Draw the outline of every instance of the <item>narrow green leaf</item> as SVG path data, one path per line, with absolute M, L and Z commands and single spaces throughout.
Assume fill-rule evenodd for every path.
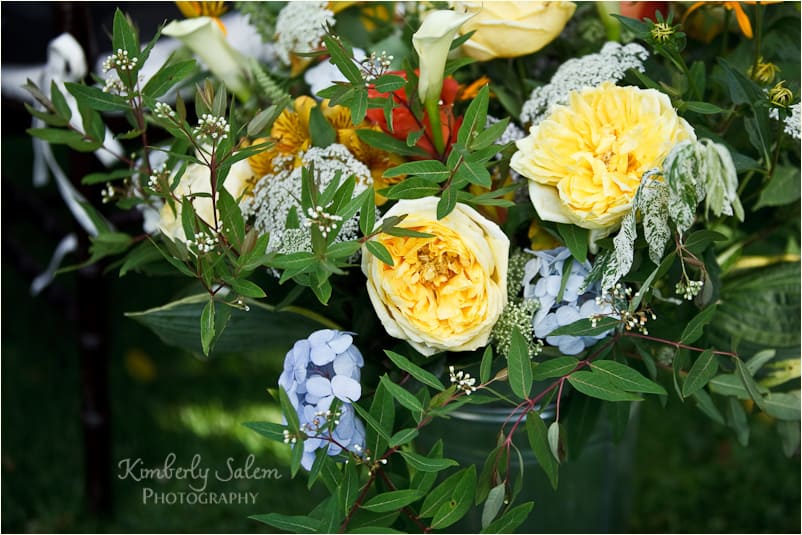
M 485 85 L 471 102 L 468 107 L 463 117 L 463 122 L 459 129 L 457 137 L 457 142 L 467 145 L 473 136 L 479 131 L 484 130 L 485 126 L 489 101 L 489 86 Z
M 375 256 L 381 261 L 390 266 L 394 265 L 393 259 L 389 252 L 386 248 L 381 242 L 374 240 L 368 240 L 365 244 L 369 252 Z
M 331 36 L 327 35 L 323 38 L 325 46 L 331 57 L 331 62 L 338 67 L 340 71 L 351 84 L 362 86 L 364 83 L 360 70 L 354 62 L 341 43 Z
M 186 60 L 164 66 L 151 77 L 145 85 L 142 90 L 143 95 L 147 98 L 155 99 L 165 94 L 175 85 L 189 76 L 195 70 L 196 66 L 195 60 Z
M 271 440 L 283 443 L 284 441 L 284 436 L 283 432 L 286 428 L 286 426 L 280 424 L 269 422 L 244 422 L 242 425 L 251 429 Z
M 700 411 L 701 411 L 714 421 L 722 425 L 726 424 L 724 417 L 719 410 L 706 390 L 701 389 L 692 394 L 692 395 Z
M 403 406 L 411 411 L 416 418 L 420 416 L 423 411 L 423 407 L 417 397 L 402 387 L 392 382 L 388 375 L 384 374 L 380 380 L 385 386 L 392 396 Z
M 751 398 L 760 409 L 766 412 L 766 410 L 763 396 L 759 390 L 758 386 L 741 359 L 736 357 L 735 359 L 736 368 L 736 372 Z
M 357 129 L 356 133 L 360 140 L 373 147 L 387 151 L 402 156 L 420 157 L 427 158 L 431 156 L 428 153 L 416 146 L 410 147 L 403 141 L 394 138 L 388 134 L 368 129 Z
M 764 398 L 763 407 L 764 412 L 769 415 L 780 420 L 793 421 L 799 421 L 801 416 L 800 411 L 800 401 L 799 390 L 792 392 L 776 392 L 770 393 Z
M 352 404 L 352 406 L 362 419 L 383 439 L 388 443 L 390 442 L 391 438 L 383 424 L 378 421 L 368 412 L 357 404 Z
M 425 518 L 434 516 L 443 504 L 449 499 L 462 478 L 466 474 L 468 468 L 460 470 L 448 477 L 440 484 L 427 494 L 421 507 L 419 513 L 419 517 Z
M 428 178 L 418 176 L 414 176 L 404 180 L 401 182 L 381 191 L 384 196 L 391 200 L 404 199 L 415 199 L 427 197 L 437 194 L 441 188 L 437 185 L 431 182 Z
M 74 95 L 76 99 L 84 103 L 93 109 L 100 111 L 128 111 L 131 105 L 123 98 L 115 94 L 103 92 L 100 88 L 76 83 L 66 82 L 65 86 L 70 93 Z
M 373 512 L 386 512 L 398 510 L 416 501 L 422 497 L 423 493 L 417 490 L 407 489 L 382 493 L 370 499 L 360 507 Z
M 632 392 L 649 393 L 661 395 L 668 394 L 662 386 L 647 378 L 632 368 L 624 364 L 610 360 L 596 360 L 591 363 L 591 368 L 594 373 L 604 375 L 612 385 L 625 391 Z
M 441 381 L 436 376 L 411 362 L 411 361 L 402 355 L 385 349 L 385 353 L 393 362 L 399 368 L 407 372 L 419 381 L 439 391 L 445 390 L 445 388 Z
M 435 514 L 431 526 L 434 529 L 443 529 L 455 523 L 467 513 L 472 504 L 472 499 L 475 492 L 477 476 L 476 471 L 476 466 L 472 465 L 466 471 L 455 487 L 450 499 L 441 505 Z
M 553 488 L 556 490 L 558 483 L 558 462 L 551 452 L 548 439 L 548 432 L 545 424 L 540 416 L 537 412 L 531 411 L 527 414 L 526 423 L 526 430 L 530 446 L 538 462 L 538 464 L 547 476 Z
M 684 381 L 682 388 L 683 395 L 686 397 L 691 396 L 704 387 L 717 373 L 719 364 L 717 358 L 711 349 L 707 349 L 696 359 Z
M 594 327 L 592 319 L 584 318 L 567 325 L 560 327 L 549 333 L 549 336 L 560 336 L 564 335 L 581 336 L 596 336 L 611 330 L 620 324 L 622 320 L 612 317 L 599 317 Z
M 492 488 L 489 492 L 482 511 L 481 524 L 481 528 L 486 528 L 493 521 L 504 504 L 505 490 L 506 485 L 503 482 Z
M 388 169 L 384 172 L 383 176 L 389 178 L 397 177 L 405 175 L 421 177 L 435 183 L 440 182 L 448 178 L 450 171 L 443 163 L 437 160 L 421 160 L 417 161 L 407 162 Z
M 550 451 L 555 460 L 559 463 L 560 461 L 560 455 L 559 451 L 560 441 L 560 427 L 559 422 L 555 421 L 549 425 L 547 432 L 547 437 Z
M 204 355 L 208 356 L 212 341 L 214 338 L 215 330 L 214 326 L 215 306 L 214 300 L 211 296 L 209 300 L 203 309 L 200 320 L 200 327 L 201 341 Z
M 687 344 L 691 344 L 697 340 L 702 336 L 704 327 L 713 319 L 717 308 L 717 304 L 713 304 L 704 309 L 688 322 L 688 323 L 684 329 L 680 338 L 682 343 Z
M 612 384 L 606 376 L 596 373 L 585 371 L 577 371 L 568 376 L 568 380 L 571 385 L 579 391 L 589 396 L 609 401 L 638 401 L 642 399 L 635 394 L 623 390 Z
M 384 74 L 376 79 L 373 84 L 376 91 L 384 93 L 393 92 L 404 87 L 406 80 L 400 76 L 392 74 Z
M 481 534 L 511 533 L 515 533 L 517 529 L 528 517 L 534 505 L 534 502 L 527 502 L 511 509 L 505 514 L 480 531 Z
M 562 377 L 573 371 L 576 367 L 578 363 L 578 358 L 566 356 L 561 356 L 536 364 L 533 370 L 533 380 L 539 381 L 551 378 Z
M 575 259 L 580 262 L 585 262 L 587 259 L 588 235 L 588 230 L 569 224 L 557 223 L 557 229 L 566 245 Z
M 114 13 L 113 24 L 112 46 L 114 51 L 121 49 L 128 52 L 129 57 L 138 57 L 139 53 L 139 46 L 134 29 L 127 17 L 118 7 Z
M 532 384 L 533 377 L 527 342 L 516 327 L 512 333 L 510 347 L 508 355 L 509 383 L 512 390 L 516 395 L 522 399 L 528 399 Z
M 323 115 L 321 108 L 318 106 L 311 107 L 309 118 L 309 127 L 310 135 L 313 146 L 318 147 L 327 147 L 336 141 L 336 133 L 331 124 Z
M 480 383 L 486 383 L 490 379 L 492 367 L 492 364 L 494 356 L 492 347 L 489 343 L 485 349 L 483 355 L 480 366 Z
M 391 438 L 389 445 L 391 447 L 396 447 L 408 443 L 418 436 L 419 432 L 417 428 L 407 428 L 399 431 L 394 434 Z
M 422 472 L 438 472 L 443 470 L 452 466 L 458 466 L 457 461 L 445 458 L 431 458 L 416 453 L 404 451 L 400 451 L 400 453 L 411 467 Z

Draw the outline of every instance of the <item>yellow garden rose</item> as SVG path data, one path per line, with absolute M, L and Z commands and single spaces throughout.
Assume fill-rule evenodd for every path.
M 479 61 L 485 61 L 497 58 L 510 58 L 530 54 L 543 48 L 558 36 L 575 11 L 576 6 L 573 2 L 561 1 L 493 1 L 489 2 L 471 1 L 458 1 L 453 3 L 456 10 L 477 14 L 472 19 L 463 24 L 460 30 L 462 34 L 475 30 L 473 36 L 461 47 L 465 54 Z
M 188 195 L 202 193 L 211 194 L 211 187 L 209 167 L 199 164 L 190 164 L 181 178 L 173 193 L 179 200 Z M 255 178 L 247 159 L 238 161 L 232 165 L 223 185 L 228 192 L 236 199 L 240 198 Z M 175 212 L 167 203 L 161 208 L 159 227 L 161 232 L 166 236 L 174 240 L 187 241 L 181 219 L 181 205 L 178 201 L 175 205 Z M 194 211 L 201 219 L 210 225 L 214 226 L 214 215 L 211 197 L 197 197 L 192 200 Z
M 385 214 L 384 218 L 408 214 L 400 226 L 433 235 L 429 238 L 399 237 L 381 234 L 376 239 L 386 247 L 395 263 L 391 267 L 363 250 L 362 269 L 366 276 L 369 296 L 379 318 L 390 336 L 406 340 L 422 354 L 428 356 L 440 351 L 470 351 L 486 345 L 490 332 L 506 304 L 507 296 L 506 286 L 509 240 L 498 226 L 467 205 L 460 204 L 445 218 L 436 220 L 437 197 L 400 201 Z
M 664 159 L 677 143 L 684 140 L 695 140 L 693 129 L 685 120 L 679 117 L 665 94 L 652 89 L 644 90 L 634 87 L 619 87 L 606 82 L 597 87 L 571 93 L 568 104 L 555 107 L 550 116 L 531 128 L 530 135 L 516 142 L 519 150 L 512 156 L 511 167 L 529 179 L 530 199 L 542 220 L 573 224 L 593 231 L 598 238 L 611 232 L 631 208 L 632 201 L 644 173 L 661 165 Z

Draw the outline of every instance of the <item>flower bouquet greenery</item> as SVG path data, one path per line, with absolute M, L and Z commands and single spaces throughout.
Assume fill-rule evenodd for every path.
M 113 23 L 113 51 L 93 81 L 26 86 L 37 102 L 28 108 L 40 124 L 28 132 L 40 141 L 104 155 L 116 165 L 81 179 L 97 188 L 103 202 L 142 213 L 143 230 L 115 229 L 101 208 L 63 189 L 66 200 L 91 235 L 91 263 L 122 256 L 109 266 L 127 272 L 177 276 L 184 298 L 131 315 L 168 343 L 205 356 L 248 351 L 284 361 L 282 374 L 264 380 L 282 408 L 283 421 L 244 424 L 291 449 L 290 471 L 326 488 L 325 498 L 302 517 L 274 511 L 254 517 L 278 529 L 305 532 L 382 532 L 446 530 L 472 510 L 480 512 L 482 532 L 514 532 L 537 506 L 520 494 L 530 481 L 521 452 L 530 451 L 554 488 L 562 465 L 574 462 L 597 419 L 620 431 L 643 396 L 678 397 L 748 442 L 751 420 L 758 412 L 775 421 L 779 449 L 791 455 L 800 441 L 799 89 L 799 3 L 668 3 L 474 2 L 431 3 L 355 2 L 237 3 L 238 21 L 253 30 L 240 48 L 221 3 L 178 2 L 188 18 L 165 25 L 143 48 L 134 22 L 118 10 Z M 482 464 L 464 463 L 448 455 L 450 443 L 471 440 L 472 422 L 462 422 L 460 436 L 438 436 L 438 422 L 483 405 L 505 414 Z M 171 42 L 175 51 L 154 63 L 155 51 Z

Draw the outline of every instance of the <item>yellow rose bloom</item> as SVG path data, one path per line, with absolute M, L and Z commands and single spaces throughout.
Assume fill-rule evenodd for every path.
M 606 235 L 616 227 L 629 210 L 643 175 L 646 171 L 660 166 L 672 148 L 680 141 L 696 139 L 692 127 L 675 112 L 667 95 L 654 90 L 644 90 L 634 87 L 618 87 L 608 81 L 597 87 L 571 93 L 568 104 L 556 107 L 548 118 L 531 128 L 530 135 L 516 142 L 519 150 L 512 156 L 511 167 L 529 179 L 530 198 L 541 220 L 569 223 L 595 231 L 597 236 Z
M 563 1 L 493 1 L 489 2 L 469 1 L 458 1 L 453 3 L 456 10 L 476 14 L 476 16 L 462 25 L 459 33 L 464 34 L 475 30 L 474 35 L 461 47 L 465 54 L 479 61 L 485 61 L 497 58 L 511 58 L 533 53 L 543 48 L 559 35 L 577 7 L 573 2 Z
M 385 214 L 384 218 L 406 214 L 402 227 L 434 235 L 429 238 L 401 237 L 380 234 L 376 239 L 386 247 L 395 263 L 392 267 L 363 250 L 362 269 L 366 276 L 369 296 L 376 312 L 387 332 L 394 337 L 407 340 L 421 354 L 428 356 L 440 351 L 470 351 L 486 345 L 491 330 L 507 302 L 506 286 L 509 240 L 498 226 L 467 205 L 460 204 L 445 218 L 436 220 L 437 197 L 428 197 L 414 200 L 401 200 Z

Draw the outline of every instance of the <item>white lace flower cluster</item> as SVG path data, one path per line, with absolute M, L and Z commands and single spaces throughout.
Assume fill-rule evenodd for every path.
M 643 64 L 650 54 L 642 45 L 634 43 L 623 45 L 613 42 L 607 42 L 600 52 L 569 60 L 563 63 L 551 79 L 550 83 L 533 90 L 528 101 L 523 104 L 520 120 L 522 124 L 536 125 L 549 115 L 555 106 L 566 103 L 570 92 L 589 87 L 595 87 L 606 81 L 617 82 L 624 77 L 628 69 L 635 69 L 641 72 L 645 71 Z
M 800 140 L 800 132 L 801 128 L 800 123 L 800 103 L 797 103 L 789 108 L 791 113 L 786 118 L 784 122 L 784 132 L 791 136 L 796 140 Z
M 289 254 L 295 252 L 311 250 L 311 240 L 308 229 L 311 224 L 319 224 L 317 211 L 314 219 L 301 208 L 302 167 L 314 166 L 316 186 L 322 192 L 338 175 L 340 184 L 351 175 L 355 175 L 356 181 L 353 196 L 357 196 L 372 184 L 372 177 L 369 169 L 352 155 L 344 145 L 334 144 L 324 148 L 312 147 L 301 155 L 302 166 L 291 169 L 284 168 L 274 174 L 265 176 L 255 185 L 253 196 L 242 200 L 241 207 L 244 217 L 253 217 L 255 227 L 260 234 L 269 233 L 268 251 L 276 251 Z M 344 222 L 336 241 L 355 239 L 358 235 L 358 216 L 354 217 Z M 288 227 L 288 221 L 291 211 L 294 211 L 298 222 L 297 228 Z M 321 207 L 321 213 L 327 208 Z
M 320 46 L 322 39 L 326 32 L 326 27 L 335 23 L 334 13 L 327 8 L 328 2 L 322 1 L 315 2 L 289 2 L 280 12 L 276 21 L 277 34 L 276 51 L 277 55 L 282 62 L 289 65 L 291 61 L 290 56 L 291 52 L 311 52 Z

